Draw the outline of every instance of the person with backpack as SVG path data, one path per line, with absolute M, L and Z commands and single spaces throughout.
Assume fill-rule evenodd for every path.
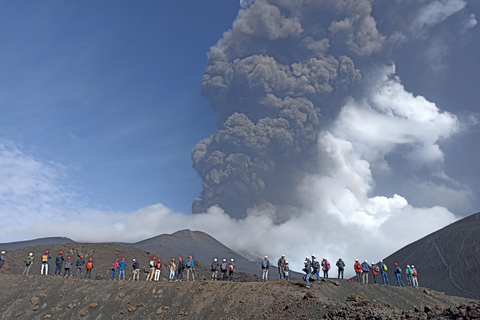
M 362 283 L 364 284 L 368 284 L 368 275 L 370 271 L 370 266 L 367 261 L 368 260 L 363 260 L 365 261 L 361 264 L 362 272 Z
M 68 256 L 66 262 L 65 261 L 64 272 L 64 278 L 68 278 L 71 277 L 71 270 L 73 263 L 70 256 Z M 67 275 L 68 273 L 68 277 Z
M 55 263 L 56 267 L 54 275 L 57 276 L 61 275 L 62 267 L 64 262 L 63 251 L 59 251 L 59 253 L 56 258 Z
M 117 270 L 120 266 L 119 264 L 119 260 L 117 257 L 113 263 L 112 262 L 111 269 L 111 273 L 110 280 L 114 279 L 113 280 L 115 281 L 116 280 Z
M 49 276 L 48 275 L 49 264 L 48 263 L 50 259 L 52 259 L 51 255 L 50 255 L 48 250 L 46 250 L 44 255 L 42 255 L 41 260 L 42 264 L 41 271 L 41 275 Z
M 405 286 L 401 278 L 401 275 L 402 271 L 400 267 L 399 267 L 397 263 L 394 263 L 394 273 L 396 277 L 397 283 L 398 286 L 403 285 L 401 286 Z
M 77 259 L 76 265 L 77 269 L 76 276 L 77 280 L 78 278 L 82 279 L 83 277 L 83 268 L 85 264 L 84 257 L 84 255 L 80 255 L 79 259 Z
M 88 261 L 86 265 L 86 273 L 85 278 L 91 279 L 91 272 L 93 268 L 93 258 L 90 257 L 88 260 Z
M 228 266 L 226 261 L 228 260 L 224 259 L 223 260 L 220 266 L 221 276 L 220 280 L 222 281 L 226 281 L 227 279 L 227 272 Z
M 121 280 L 125 280 L 125 276 L 126 262 L 124 257 L 122 257 L 121 261 L 119 263 L 119 274 L 118 279 Z
M 162 259 L 158 258 L 156 263 L 155 268 L 154 281 L 159 281 L 161 273 L 161 267 L 162 265 L 161 260 Z
M 262 261 L 261 265 L 262 273 L 262 282 L 264 282 L 268 281 L 268 276 L 270 265 L 268 258 L 266 255 Z
M 305 273 L 304 279 L 306 282 L 306 288 L 310 288 L 310 281 L 309 281 L 311 274 L 311 265 L 306 259 L 304 262 L 304 268 L 302 269 Z
M 211 280 L 216 282 L 218 274 L 218 269 L 219 265 L 217 259 L 218 258 L 214 258 L 214 259 L 211 265 L 212 276 Z
M 2 251 L 0 257 L 0 269 L 2 268 L 5 263 L 6 259 L 6 255 L 5 257 L 6 252 L 4 251 Z
M 234 276 L 236 265 L 233 258 L 232 257 L 228 266 L 228 270 L 229 274 L 228 277 L 228 281 L 234 281 Z
M 328 279 L 328 273 L 331 267 L 331 266 L 328 260 L 324 257 L 321 264 L 324 277 L 324 279 Z
M 336 263 L 336 265 L 338 269 L 338 279 L 343 281 L 344 276 L 344 272 L 345 264 L 341 257 Z
M 138 261 L 134 258 L 132 261 L 132 271 L 133 269 L 132 276 L 132 280 L 135 281 L 139 281 L 140 279 L 140 272 L 139 265 Z
M 285 280 L 287 280 L 288 282 L 289 278 L 289 265 L 288 261 L 285 261 L 285 269 L 284 267 Z
M 318 281 L 322 280 L 320 278 L 319 271 L 321 266 L 319 262 L 318 262 L 316 258 L 312 261 L 314 262 L 311 264 L 312 269 L 312 273 L 311 274 L 316 277 L 317 281 Z M 306 261 L 308 265 L 308 263 L 310 262 Z
M 362 266 L 359 262 L 357 258 L 355 261 L 354 268 L 356 274 L 357 282 L 360 283 L 361 281 Z
M 372 262 L 371 267 L 372 274 L 373 276 L 374 284 L 377 284 L 377 275 L 378 275 L 380 271 L 378 266 Z
M 149 272 L 147 276 L 146 281 L 151 281 L 153 280 L 156 267 L 156 257 L 153 257 L 151 261 L 149 263 Z
M 284 271 L 285 259 L 285 255 L 282 255 L 277 262 L 278 271 L 279 273 L 279 280 L 284 280 Z
M 187 271 L 187 281 L 189 281 L 190 273 L 192 274 L 192 280 L 195 281 L 195 275 L 194 271 L 195 271 L 194 261 L 191 254 L 190 256 L 189 254 L 188 258 L 185 263 L 185 267 Z
M 29 275 L 31 267 L 32 267 L 34 259 L 34 257 L 33 253 L 29 253 L 25 261 L 25 268 L 23 272 L 23 275 Z
M 412 270 L 412 285 L 414 286 L 418 286 L 417 272 L 416 268 L 413 265 L 411 266 Z
M 171 262 L 170 260 L 169 267 L 169 280 L 172 281 L 173 281 L 173 280 L 175 276 L 176 268 L 175 259 L 173 258 Z
M 178 268 L 177 267 L 178 271 L 176 282 L 177 281 L 179 280 L 182 281 L 183 273 L 184 268 L 185 270 L 185 265 L 182 257 L 179 257 Z
M 380 260 L 379 264 L 379 268 L 382 274 L 382 278 L 384 286 L 385 284 L 389 285 L 388 273 L 387 275 L 388 268 L 387 265 L 382 261 L 384 260 Z

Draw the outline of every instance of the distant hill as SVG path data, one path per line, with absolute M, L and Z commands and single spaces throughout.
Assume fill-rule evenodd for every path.
M 389 279 L 394 281 L 393 270 L 393 263 L 397 262 L 401 267 L 403 272 L 402 278 L 405 282 L 405 265 L 414 265 L 418 272 L 419 285 L 443 292 L 447 294 L 476 299 L 480 299 L 480 235 L 480 213 L 476 213 L 449 225 L 395 252 L 384 260 L 393 272 L 389 272 Z
M 14 250 L 25 247 L 29 246 L 44 245 L 53 245 L 60 244 L 73 243 L 74 241 L 68 238 L 64 237 L 48 237 L 44 238 L 40 238 L 31 240 L 22 241 L 7 243 L 1 243 L 0 246 L 0 250 Z

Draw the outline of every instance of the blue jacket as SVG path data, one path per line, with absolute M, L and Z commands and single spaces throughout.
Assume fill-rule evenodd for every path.
M 124 260 L 120 261 L 120 266 L 119 270 L 125 270 L 126 266 L 126 262 L 127 261 Z
M 188 268 L 196 268 L 194 267 L 194 263 L 193 259 L 189 258 L 188 258 L 185 263 L 185 267 Z M 189 263 L 190 261 L 190 267 L 188 267 Z
M 371 271 L 370 270 L 370 265 L 366 262 L 364 262 L 360 265 L 362 266 L 362 271 L 367 272 Z

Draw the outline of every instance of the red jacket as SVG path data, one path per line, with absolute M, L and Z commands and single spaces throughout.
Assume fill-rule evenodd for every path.
M 358 272 L 362 272 L 362 268 L 360 263 L 358 261 L 354 264 L 355 272 L 360 273 Z

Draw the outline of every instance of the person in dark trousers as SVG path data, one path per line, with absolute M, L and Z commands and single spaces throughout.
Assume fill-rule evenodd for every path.
M 126 262 L 124 257 L 123 256 L 119 264 L 120 265 L 119 270 L 119 275 L 118 279 L 121 280 L 125 280 L 125 276 Z
M 211 265 L 212 276 L 211 280 L 214 281 L 216 281 L 218 278 L 218 269 L 219 265 L 217 259 L 218 258 L 214 258 L 214 259 Z
M 279 274 L 279 279 L 281 280 L 285 280 L 284 275 L 285 256 L 286 255 L 282 255 L 279 259 L 277 263 L 278 270 Z
M 363 260 L 365 261 L 361 264 L 362 272 L 362 283 L 364 284 L 368 284 L 368 275 L 370 271 L 370 266 L 367 261 L 368 260 Z
M 361 281 L 362 266 L 358 260 L 357 258 L 355 261 L 354 267 L 356 275 L 357 281 L 359 284 Z
M 93 258 L 89 258 L 87 263 L 86 266 L 86 273 L 85 278 L 91 279 L 91 274 L 93 267 Z
M 6 258 L 5 254 L 7 253 L 4 251 L 2 251 L 0 257 L 0 269 L 2 268 L 5 263 Z
M 234 280 L 234 276 L 236 265 L 234 262 L 234 259 L 232 258 L 228 266 L 229 276 L 228 275 L 228 280 L 233 282 Z
M 344 272 L 345 264 L 341 257 L 336 263 L 336 265 L 338 269 L 338 279 L 341 280 L 339 279 L 343 280 L 344 276 Z
M 320 268 L 320 264 L 317 260 L 316 257 L 313 261 L 312 265 L 311 263 L 312 271 L 312 275 L 316 277 L 317 281 L 321 281 L 319 273 Z M 309 263 L 308 260 L 307 263 Z
M 394 263 L 395 269 L 394 267 L 394 271 L 396 278 L 398 287 L 399 286 L 405 286 L 401 278 L 401 275 L 402 271 L 400 267 L 399 267 L 397 263 Z
M 227 272 L 228 266 L 226 260 L 227 259 L 223 259 L 222 263 L 220 265 L 221 276 L 220 280 L 222 281 L 226 281 L 227 279 Z
M 284 267 L 285 280 L 289 280 L 289 262 L 287 261 L 285 261 L 285 269 Z
M 66 262 L 65 261 L 64 272 L 64 278 L 68 278 L 71 277 L 71 270 L 73 263 L 70 256 L 68 256 Z
M 389 285 L 388 273 L 387 275 L 388 268 L 387 265 L 382 261 L 384 260 L 380 260 L 380 261 L 378 265 L 382 275 L 383 284 Z
M 114 262 L 112 264 L 111 269 L 111 273 L 110 280 L 114 279 L 113 280 L 115 281 L 116 280 L 117 268 L 119 268 L 119 261 L 118 263 L 119 259 L 117 257 Z
M 132 269 L 133 271 L 132 276 L 132 280 L 137 281 L 139 281 L 140 278 L 139 277 L 140 272 L 138 260 L 137 262 L 136 259 L 133 259 Z
M 268 259 L 268 256 L 265 256 L 261 264 L 262 274 L 262 282 L 266 282 L 268 280 L 268 276 L 270 265 L 270 263 Z
M 190 272 L 192 275 L 192 280 L 195 281 L 195 268 L 194 261 L 191 254 L 190 256 L 189 254 L 188 258 L 185 263 L 185 267 L 187 271 L 187 281 L 189 281 L 190 276 Z
M 85 264 L 84 255 L 80 255 L 80 256 L 76 263 L 77 270 L 76 274 L 76 278 L 78 279 L 82 279 L 83 277 L 83 269 Z
M 59 253 L 56 258 L 55 263 L 56 267 L 54 275 L 55 274 L 57 276 L 61 275 L 62 267 L 64 262 L 63 251 L 59 251 Z
M 328 273 L 330 269 L 330 262 L 325 258 L 324 257 L 321 263 L 324 279 L 328 279 Z
M 183 271 L 185 267 L 185 265 L 182 257 L 179 257 L 178 268 L 177 280 L 176 278 L 177 282 L 178 280 L 182 281 L 183 273 Z
M 371 267 L 372 274 L 373 276 L 374 284 L 375 284 L 379 283 L 377 281 L 377 276 L 379 273 L 380 272 L 379 267 L 372 262 Z
M 310 288 L 310 283 L 309 279 L 311 275 L 311 263 L 310 265 L 309 261 L 305 260 L 304 262 L 304 266 L 303 270 L 305 273 L 304 280 L 305 278 L 306 284 L 306 288 Z

